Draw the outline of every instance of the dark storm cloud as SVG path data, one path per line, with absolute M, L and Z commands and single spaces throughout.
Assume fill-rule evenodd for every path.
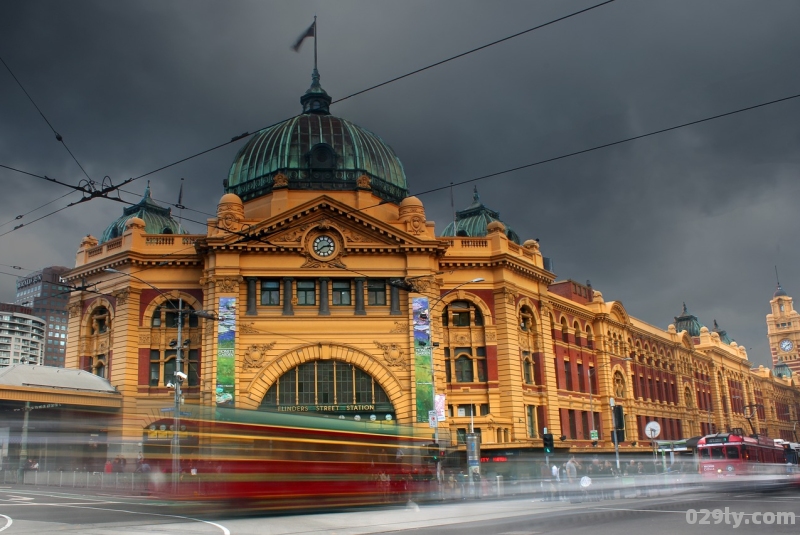
M 591 2 L 450 2 L 4 2 L 0 10 L 0 52 L 95 181 L 108 174 L 116 183 L 299 112 L 298 98 L 310 83 L 311 45 L 295 55 L 288 47 L 318 14 L 322 84 L 335 99 L 409 71 L 588 6 Z M 800 40 L 793 26 L 800 16 L 797 2 L 638 2 L 622 0 L 335 105 L 333 111 L 377 133 L 395 149 L 405 165 L 410 191 L 414 193 L 800 92 L 800 75 L 796 67 Z M 524 238 L 540 238 L 544 254 L 554 259 L 559 278 L 590 279 L 607 300 L 621 300 L 631 314 L 664 329 L 685 302 L 709 326 L 714 318 L 748 350 L 753 363 L 768 364 L 764 316 L 774 288 L 773 265 L 779 263 L 787 292 L 800 296 L 796 247 L 800 125 L 800 102 L 792 101 L 506 175 L 477 183 L 481 198 Z M 0 71 L 0 163 L 76 183 L 84 177 L 7 73 Z M 99 235 L 124 205 L 96 199 L 0 238 L 1 262 L 33 269 L 50 264 L 72 264 L 81 235 Z M 238 143 L 151 176 L 154 197 L 174 204 L 182 176 L 186 178 L 183 205 L 212 214 Z M 65 193 L 65 189 L 3 170 L 0 224 Z M 428 215 L 441 231 L 452 216 L 449 190 L 423 196 Z M 471 203 L 471 184 L 454 187 L 456 209 Z M 125 200 L 137 201 L 148 179 L 126 186 Z M 12 298 L 13 277 L 0 277 L 2 299 Z M 183 216 L 202 222 L 207 215 L 186 210 Z

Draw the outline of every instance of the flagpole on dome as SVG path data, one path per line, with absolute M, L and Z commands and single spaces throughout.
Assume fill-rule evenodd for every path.
M 314 46 L 314 69 L 316 72 L 317 68 L 317 17 L 315 13 L 313 26 Z
M 182 196 L 183 184 L 184 178 L 181 178 L 180 188 L 179 191 L 179 195 L 177 203 L 175 206 L 179 209 L 179 226 L 178 233 L 181 234 L 182 232 L 182 211 L 184 207 L 182 204 Z

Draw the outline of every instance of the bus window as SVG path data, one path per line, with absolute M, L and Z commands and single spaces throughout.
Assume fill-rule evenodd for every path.
M 723 453 L 723 449 L 720 445 L 715 447 L 711 448 L 711 455 L 712 459 L 716 460 L 725 458 Z
M 709 449 L 707 448 L 699 448 L 699 454 L 701 459 L 708 459 L 709 457 Z
M 725 448 L 726 458 L 729 459 L 739 459 L 739 450 L 737 446 L 726 446 Z

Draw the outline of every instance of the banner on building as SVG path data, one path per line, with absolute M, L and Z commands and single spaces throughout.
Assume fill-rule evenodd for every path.
M 218 320 L 217 371 L 216 404 L 220 407 L 234 407 L 235 383 L 235 353 L 236 331 L 236 298 L 224 297 L 219 299 Z
M 432 363 L 429 305 L 428 297 L 414 297 L 412 301 L 412 309 L 414 337 L 416 396 L 416 422 L 426 422 L 430 411 L 434 410 Z

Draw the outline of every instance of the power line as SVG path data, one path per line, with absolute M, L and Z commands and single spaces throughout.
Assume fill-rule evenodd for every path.
M 81 170 L 90 182 L 92 181 L 88 174 L 69 148 L 63 138 L 55 129 L 20 81 L 13 72 L 8 64 L 3 59 L 0 55 L 0 60 L 28 98 L 55 135 L 57 141 L 61 142 L 64 147 Z
M 616 0 L 607 0 L 600 3 L 555 19 L 470 50 L 445 59 L 415 70 L 332 101 L 331 104 L 335 104 L 403 79 L 485 49 L 545 27 L 614 2 Z M 138 176 L 130 180 L 137 180 L 221 148 L 251 135 L 250 130 L 233 137 L 228 141 L 191 155 Z M 257 133 L 302 115 L 297 114 L 290 117 L 255 130 L 251 133 Z
M 26 216 L 43 208 L 65 197 L 74 193 L 76 193 L 73 191 L 66 193 L 63 195 L 25 213 L 18 215 L 13 219 L 5 222 L 5 223 L 0 224 L 0 228 L 6 225 L 22 219 Z

